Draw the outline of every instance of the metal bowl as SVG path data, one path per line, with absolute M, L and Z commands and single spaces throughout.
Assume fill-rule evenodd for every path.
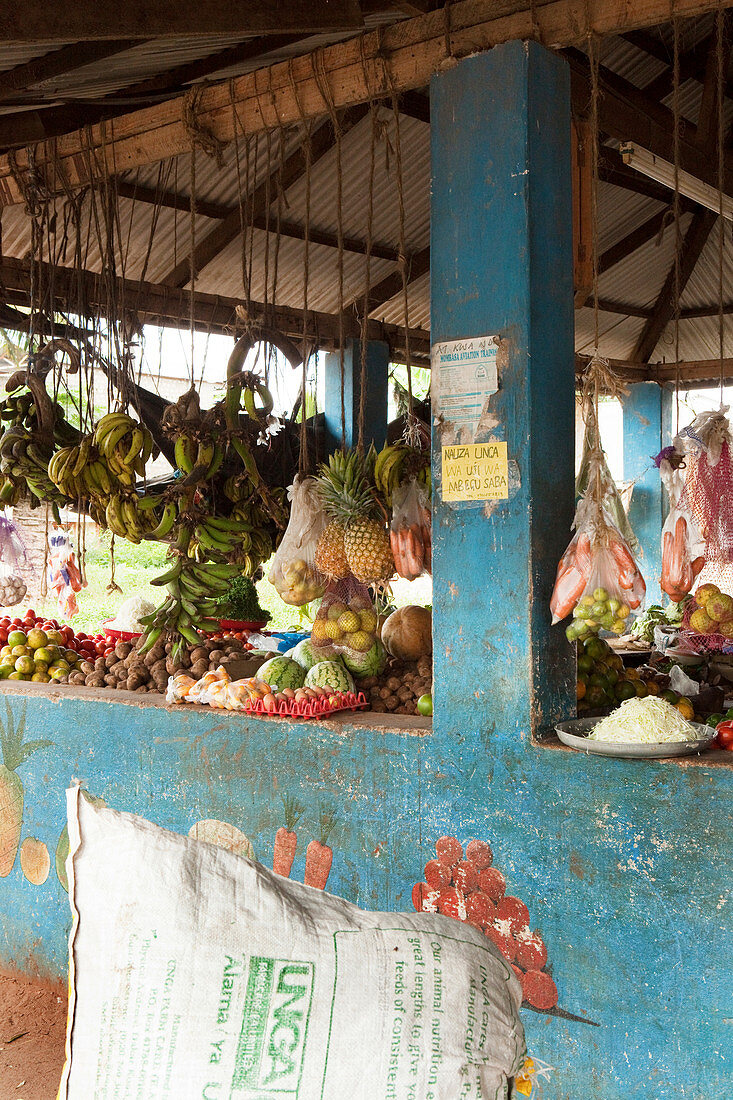
M 571 748 L 585 753 L 627 759 L 656 759 L 689 755 L 702 752 L 709 747 L 716 735 L 712 728 L 698 723 L 689 723 L 701 734 L 699 739 L 688 741 L 644 744 L 611 742 L 589 740 L 588 736 L 598 723 L 597 718 L 584 718 L 559 723 L 555 728 L 561 742 Z

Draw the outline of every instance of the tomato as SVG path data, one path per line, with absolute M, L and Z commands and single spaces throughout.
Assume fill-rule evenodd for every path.
M 106 646 L 102 654 L 106 657 L 114 653 L 115 651 L 115 646 Z
M 729 751 L 733 751 L 733 720 L 728 719 L 716 725 L 716 733 L 715 744 L 718 748 Z
M 36 614 L 35 610 L 31 609 L 29 609 L 26 613 L 26 617 L 29 618 L 36 618 Z

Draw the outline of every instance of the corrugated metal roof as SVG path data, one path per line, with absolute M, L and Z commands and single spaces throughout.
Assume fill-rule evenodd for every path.
M 123 198 L 119 205 L 118 274 L 158 282 L 189 253 L 191 238 L 190 214 Z M 45 83 L 37 91 L 97 97 L 149 76 L 236 44 L 234 40 L 211 36 L 149 43 Z M 648 242 L 599 277 L 599 297 L 630 307 L 653 307 L 673 263 L 676 234 L 672 225 L 659 237 Z M 247 262 L 253 264 L 251 294 L 257 302 L 271 299 L 277 262 L 276 303 L 301 309 L 304 284 L 304 242 L 255 230 L 248 234 Z M 406 250 L 412 254 L 428 245 L 430 233 L 430 164 L 429 127 L 413 118 L 400 115 Z M 371 125 L 368 116 L 343 137 L 341 169 L 343 234 L 363 241 L 367 234 Z M 395 121 L 390 109 L 379 108 L 380 130 L 376 150 L 372 239 L 397 251 L 400 243 Z M 282 216 L 289 221 L 335 235 L 338 230 L 335 193 L 337 152 L 333 148 L 312 168 L 310 210 L 306 210 L 304 179 L 295 182 L 284 195 Z M 600 254 L 621 240 L 663 207 L 655 200 L 602 182 L 599 187 L 598 250 Z M 223 168 L 200 152 L 196 159 L 196 190 L 198 199 L 236 210 L 247 169 L 246 143 L 239 141 L 239 172 L 234 144 L 225 149 Z M 335 314 L 339 304 L 337 251 L 325 245 L 310 243 L 308 304 L 311 309 Z M 602 63 L 642 88 L 664 70 L 664 64 L 621 37 L 602 41 Z M 200 291 L 231 297 L 243 296 L 242 241 L 237 237 L 196 278 Z M 682 296 L 681 308 L 714 305 L 718 296 L 718 240 L 714 229 Z M 647 319 L 602 311 L 599 316 L 601 355 L 629 359 Z M 143 186 L 190 194 L 191 156 L 185 155 L 125 175 Z M 680 326 L 680 352 L 686 359 L 712 358 L 718 354 L 718 318 L 685 319 Z M 30 224 L 21 207 L 11 207 L 2 213 L 3 249 L 7 256 L 26 257 L 30 248 Z M 277 168 L 280 158 L 277 134 L 250 143 L 250 186 L 257 186 Z M 357 252 L 346 252 L 343 259 L 343 303 L 364 294 L 367 259 Z M 409 286 L 410 326 L 429 328 L 429 275 L 423 275 Z M 91 198 L 85 199 L 83 235 L 84 266 L 99 271 L 103 260 L 91 229 Z M 714 22 L 708 17 L 681 23 L 680 48 L 683 52 L 709 34 Z M 576 347 L 583 351 L 593 351 L 593 310 L 587 307 L 576 311 Z M 42 46 L 0 48 L 0 71 L 47 52 Z M 398 326 L 404 322 L 402 291 L 373 311 L 373 317 Z M 700 82 L 686 81 L 680 89 L 681 112 L 695 119 L 701 98 Z M 371 257 L 371 285 L 398 271 L 393 261 Z M 673 356 L 675 336 L 669 325 L 651 359 Z M 733 268 L 728 227 L 723 271 L 726 290 L 731 287 Z M 270 61 L 314 46 L 314 37 L 266 56 Z M 219 222 L 197 215 L 196 240 L 202 241 Z M 284 133 L 286 158 L 302 139 L 298 127 Z M 665 27 L 656 34 L 671 58 L 671 34 Z M 390 11 L 369 18 L 370 25 L 403 17 Z M 733 329 L 726 315 L 726 354 L 733 354 Z M 61 263 L 72 264 L 75 243 L 70 239 Z M 263 63 L 259 59 L 231 69 L 232 74 Z M 317 42 L 334 41 L 349 35 L 317 36 Z M 270 218 L 275 228 L 277 204 L 274 192 Z M 61 234 L 63 203 L 59 200 L 57 230 Z M 688 213 L 680 223 L 683 236 L 691 220 Z

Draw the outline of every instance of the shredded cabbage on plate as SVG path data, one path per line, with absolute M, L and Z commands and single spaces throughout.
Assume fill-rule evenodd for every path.
M 633 698 L 624 702 L 606 718 L 599 722 L 588 736 L 592 740 L 620 743 L 663 743 L 699 740 L 700 734 L 681 714 L 675 707 L 659 697 L 650 696 L 643 698 Z

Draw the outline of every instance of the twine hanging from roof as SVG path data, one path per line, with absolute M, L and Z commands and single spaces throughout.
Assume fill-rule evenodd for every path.
M 199 105 L 209 82 L 202 81 L 189 89 L 182 98 L 182 120 L 188 137 L 192 147 L 198 146 L 202 151 L 215 160 L 220 169 L 223 165 L 223 152 L 225 145 L 212 131 L 199 120 L 198 115 Z

